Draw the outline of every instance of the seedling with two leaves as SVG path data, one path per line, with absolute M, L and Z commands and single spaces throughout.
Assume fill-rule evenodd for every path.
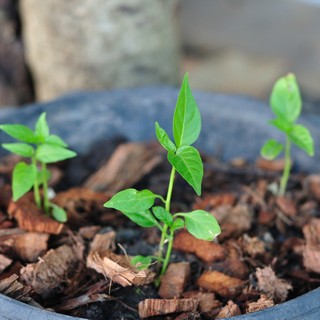
M 58 162 L 76 156 L 76 153 L 68 149 L 66 144 L 58 135 L 51 134 L 46 119 L 46 113 L 42 113 L 36 123 L 34 131 L 25 125 L 17 124 L 6 124 L 0 125 L 0 129 L 19 142 L 11 143 L 3 143 L 2 147 L 11 152 L 20 156 L 31 159 L 29 164 L 23 161 L 17 163 L 13 171 L 12 182 L 13 202 L 19 199 L 33 188 L 35 203 L 39 208 L 43 208 L 46 214 L 51 214 L 58 222 L 65 222 L 67 218 L 66 212 L 60 207 L 49 201 L 48 188 L 48 181 L 50 178 L 50 172 L 47 168 L 47 164 Z M 40 186 L 43 190 L 42 195 L 43 199 L 41 199 Z
M 276 118 L 270 121 L 270 124 L 285 134 L 286 142 L 283 144 L 274 139 L 268 140 L 261 149 L 261 155 L 266 159 L 271 160 L 275 159 L 284 149 L 285 163 L 283 173 L 280 182 L 280 187 L 278 191 L 278 195 L 284 195 L 286 190 L 291 168 L 291 145 L 294 144 L 304 151 L 310 156 L 314 156 L 314 146 L 312 136 L 307 128 L 300 124 L 296 124 L 296 121 L 300 116 L 302 105 L 299 87 L 293 74 L 288 74 L 288 75 L 279 79 L 275 84 L 273 88 L 270 100 L 271 109 L 276 116 Z
M 135 223 L 143 227 L 158 227 L 162 233 L 157 256 L 137 256 L 132 259 L 132 264 L 144 269 L 155 259 L 162 263 L 161 276 L 165 273 L 170 259 L 175 231 L 185 227 L 191 235 L 199 239 L 211 241 L 221 232 L 218 222 L 210 213 L 202 210 L 196 210 L 188 213 L 180 212 L 173 214 L 170 211 L 171 200 L 176 172 L 178 172 L 187 183 L 193 188 L 197 195 L 201 195 L 201 187 L 203 175 L 203 164 L 199 152 L 191 145 L 197 140 L 201 130 L 201 117 L 195 100 L 190 89 L 188 82 L 188 76 L 186 75 L 183 81 L 178 98 L 173 118 L 173 131 L 174 141 L 171 140 L 165 130 L 156 122 L 155 127 L 157 139 L 167 152 L 167 158 L 172 166 L 166 198 L 154 193 L 147 189 L 140 191 L 133 189 L 128 189 L 121 191 L 112 197 L 104 206 L 108 208 L 113 208 L 120 211 Z M 155 205 L 156 199 L 164 204 L 162 206 Z

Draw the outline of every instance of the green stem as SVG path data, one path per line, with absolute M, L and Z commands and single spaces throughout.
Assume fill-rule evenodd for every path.
M 37 175 L 34 181 L 34 199 L 36 204 L 38 208 L 41 208 L 41 201 L 39 188 L 38 179 L 38 178 Z M 32 157 L 32 164 L 36 169 L 37 171 L 37 165 L 35 157 Z
M 166 254 L 162 267 L 161 271 L 160 276 L 164 275 L 167 269 L 167 267 L 169 263 L 172 249 L 174 236 L 174 231 L 172 230 L 170 230 L 170 235 L 168 237 L 169 241 L 167 249 Z
M 44 206 L 44 210 L 47 215 L 48 215 L 50 206 L 48 196 L 48 189 L 47 174 L 46 164 L 42 162 L 41 161 L 42 171 L 42 176 L 43 190 Z
M 279 195 L 283 196 L 285 193 L 289 177 L 290 174 L 291 164 L 290 152 L 291 144 L 290 140 L 287 135 L 286 139 L 285 150 L 285 164 L 283 173 L 281 178 L 280 185 Z

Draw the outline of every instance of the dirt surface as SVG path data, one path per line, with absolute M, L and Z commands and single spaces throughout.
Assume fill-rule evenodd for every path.
M 139 144 L 135 149 L 132 143 L 117 145 L 107 140 L 106 146 L 114 145 L 114 152 L 106 158 L 91 162 L 89 171 L 87 160 L 89 156 L 63 163 L 54 168 L 55 175 L 51 185 L 58 193 L 53 201 L 67 209 L 69 221 L 64 225 L 60 225 L 33 209 L 32 196 L 28 195 L 14 204 L 11 200 L 11 191 L 9 186 L 12 168 L 18 159 L 10 156 L 0 160 L 0 292 L 19 300 L 58 312 L 94 320 L 107 319 L 138 319 L 152 316 L 156 319 L 217 319 L 259 310 L 301 295 L 319 286 L 320 244 L 320 175 L 292 174 L 286 195 L 280 198 L 271 192 L 279 178 L 279 162 L 266 164 L 259 161 L 253 165 L 247 165 L 240 159 L 236 159 L 229 164 L 222 164 L 203 154 L 205 169 L 202 197 L 197 197 L 189 186 L 177 175 L 174 189 L 172 207 L 173 212 L 203 209 L 215 215 L 223 230 L 214 243 L 193 238 L 186 230 L 179 231 L 175 238 L 171 264 L 159 287 L 154 281 L 158 267 L 155 263 L 147 270 L 138 270 L 130 265 L 129 256 L 155 254 L 160 238 L 158 230 L 154 228 L 143 229 L 130 222 L 124 215 L 101 206 L 122 186 L 139 189 L 148 188 L 165 197 L 170 169 L 163 152 L 153 144 Z M 103 173 L 106 177 L 106 184 L 97 172 Z M 72 179 L 81 170 L 78 179 Z

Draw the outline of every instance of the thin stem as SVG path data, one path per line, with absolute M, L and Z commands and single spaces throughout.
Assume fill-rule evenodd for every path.
M 280 185 L 279 195 L 283 196 L 285 193 L 289 177 L 290 173 L 291 165 L 290 152 L 291 144 L 290 140 L 287 135 L 286 139 L 285 150 L 285 164 L 283 173 L 281 178 Z
M 41 208 L 41 201 L 39 187 L 37 174 L 36 177 L 34 181 L 34 199 L 36 204 L 38 208 Z M 35 168 L 37 171 L 37 165 L 35 157 L 33 155 L 32 160 L 32 164 Z
M 167 249 L 166 254 L 162 267 L 160 275 L 161 276 L 166 272 L 168 264 L 169 264 L 171 254 L 173 243 L 174 235 L 174 231 L 172 230 L 170 230 L 170 235 L 168 237 L 169 241 Z
M 48 190 L 47 173 L 46 164 L 42 162 L 41 161 L 42 171 L 42 178 L 43 190 L 44 206 L 44 210 L 47 215 L 48 215 L 50 206 L 48 196 Z

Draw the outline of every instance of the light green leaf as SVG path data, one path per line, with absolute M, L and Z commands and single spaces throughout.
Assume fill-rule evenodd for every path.
M 271 108 L 274 113 L 278 118 L 286 120 L 288 122 L 293 122 L 300 116 L 302 104 L 301 100 L 299 87 L 293 74 L 288 74 L 288 75 L 277 80 L 273 88 L 270 100 Z
M 35 137 L 33 131 L 28 127 L 24 125 L 16 124 L 3 124 L 5 125 L 0 125 L 0 129 L 2 130 L 10 136 L 20 141 L 28 143 L 34 143 L 35 141 Z
M 61 138 L 56 135 L 49 135 L 49 136 L 45 138 L 45 143 L 67 148 L 68 146 Z
M 1 146 L 5 149 L 15 154 L 25 157 L 32 157 L 34 151 L 33 147 L 25 143 L 5 143 Z
M 155 124 L 155 126 L 156 134 L 157 138 L 160 143 L 167 151 L 171 151 L 174 152 L 176 151 L 176 147 L 174 143 L 173 143 L 164 129 L 160 127 L 160 126 L 157 121 Z
M 202 210 L 196 210 L 189 213 L 179 214 L 184 216 L 185 220 L 185 224 L 187 229 L 190 234 L 199 239 L 211 241 L 222 232 L 217 221 L 214 216 L 207 212 Z
M 137 191 L 136 189 L 131 188 L 121 191 L 113 196 L 109 201 L 104 204 L 104 207 L 113 208 L 122 212 L 126 212 L 126 214 L 130 213 L 134 213 L 144 211 L 152 207 L 156 198 L 160 198 L 160 196 L 155 194 L 149 190 L 146 189 L 141 191 Z
M 43 176 L 45 175 L 46 182 L 47 180 L 48 182 L 51 177 L 51 172 L 48 170 L 47 169 L 44 175 L 43 170 L 38 170 L 37 173 L 37 178 L 38 184 L 39 186 L 43 184 Z
M 49 135 L 49 128 L 46 119 L 46 114 L 44 111 L 39 117 L 36 123 L 35 128 L 35 135 L 37 138 L 38 142 L 44 142 L 45 140 Z
M 164 222 L 166 225 L 171 226 L 173 221 L 172 215 L 164 208 L 160 206 L 156 206 L 152 208 L 152 210 L 156 218 L 162 222 Z
M 67 221 L 67 215 L 66 211 L 62 208 L 56 205 L 57 204 L 50 203 L 51 209 L 52 207 L 52 212 L 51 212 L 54 219 L 59 222 L 63 223 Z
M 36 153 L 36 159 L 44 163 L 53 163 L 59 161 L 60 161 L 71 158 L 76 156 L 76 153 L 68 149 L 58 146 L 50 144 L 42 144 L 37 148 Z
M 132 257 L 130 261 L 133 266 L 137 269 L 139 270 L 143 270 L 148 268 L 152 262 L 152 257 L 150 256 L 144 256 L 139 255 Z
M 13 200 L 16 201 L 29 191 L 30 191 L 34 184 L 37 174 L 37 170 L 35 166 L 33 165 L 29 165 L 23 162 L 19 162 L 15 167 L 13 171 L 12 183 L 13 195 Z
M 292 128 L 293 124 L 289 122 L 288 123 L 285 119 L 277 118 L 270 121 L 269 122 L 270 124 L 278 129 L 283 132 L 288 133 Z
M 306 152 L 309 156 L 313 156 L 314 154 L 314 144 L 313 139 L 308 129 L 302 125 L 294 125 L 291 131 L 290 131 L 288 135 L 290 140 L 300 148 Z
M 184 228 L 185 224 L 184 220 L 180 218 L 176 218 L 173 223 L 171 227 L 171 230 L 174 231 L 178 230 L 179 229 Z
M 193 144 L 197 139 L 200 133 L 201 129 L 201 117 L 195 100 L 193 96 L 190 88 L 188 82 L 188 74 L 186 74 L 183 81 L 179 94 L 173 118 L 173 132 L 175 143 L 177 147 L 186 146 Z
M 132 221 L 138 225 L 142 227 L 149 227 L 158 226 L 158 224 L 156 220 L 149 210 L 144 210 L 146 211 L 134 212 L 135 213 L 131 212 L 129 213 L 122 211 L 122 213 L 126 216 Z
M 168 154 L 168 160 L 179 173 L 193 188 L 198 195 L 202 194 L 201 193 L 201 186 L 203 175 L 203 166 L 201 158 L 199 153 L 194 147 L 190 146 L 185 146 L 178 149 L 176 153 L 170 152 Z
M 283 145 L 277 141 L 273 139 L 270 139 L 264 144 L 261 150 L 261 156 L 266 159 L 268 160 L 272 160 L 276 158 L 281 152 L 283 149 Z

